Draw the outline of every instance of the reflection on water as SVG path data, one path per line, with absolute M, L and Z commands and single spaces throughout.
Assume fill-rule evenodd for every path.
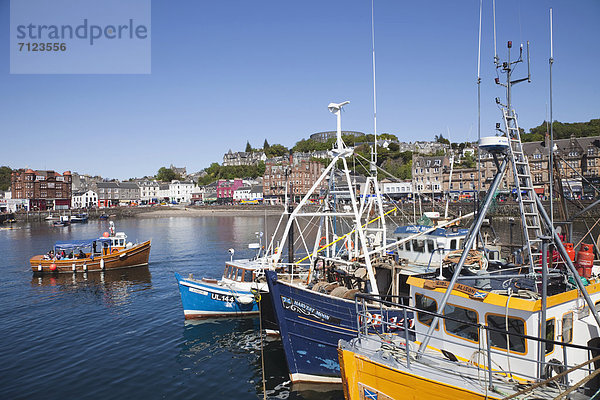
M 134 292 L 152 289 L 151 282 L 151 275 L 148 266 L 142 266 L 133 268 L 116 270 L 111 270 L 103 272 L 98 271 L 83 273 L 43 275 L 34 274 L 31 280 L 31 285 L 34 286 L 56 288 L 61 291 L 70 293 L 75 296 L 89 295 L 104 303 L 109 306 L 114 306 L 123 305 L 127 303 Z

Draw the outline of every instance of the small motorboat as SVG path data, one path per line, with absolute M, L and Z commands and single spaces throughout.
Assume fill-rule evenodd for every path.
M 69 216 L 60 216 L 60 218 L 58 221 L 54 221 L 53 224 L 56 227 L 61 227 L 68 226 L 70 225 L 70 221 Z
M 84 223 L 88 222 L 88 214 L 86 213 L 79 213 L 81 214 L 77 214 L 70 217 L 70 222 L 73 223 Z

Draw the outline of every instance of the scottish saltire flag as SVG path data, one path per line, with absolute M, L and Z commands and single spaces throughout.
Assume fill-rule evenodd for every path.
M 378 398 L 378 392 L 369 390 L 370 389 L 364 388 L 363 387 L 364 393 L 364 398 L 366 399 L 373 400 L 377 400 Z

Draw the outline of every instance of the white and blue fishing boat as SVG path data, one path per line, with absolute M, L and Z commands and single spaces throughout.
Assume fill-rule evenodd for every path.
M 87 223 L 88 221 L 88 214 L 86 213 L 80 213 L 78 214 L 72 215 L 70 218 L 70 222 L 73 223 Z
M 357 316 L 354 298 L 357 293 L 367 293 L 401 302 L 407 277 L 404 273 L 407 264 L 394 253 L 398 245 L 435 231 L 439 227 L 428 227 L 403 237 L 400 242 L 387 240 L 386 216 L 395 209 L 385 210 L 376 176 L 368 177 L 358 197 L 346 160 L 353 150 L 346 147 L 341 138 L 340 110 L 346 103 L 337 104 L 331 103 L 328 108 L 338 117 L 337 143 L 332 151 L 332 161 L 307 194 L 289 216 L 283 237 L 303 220 L 308 226 L 313 224 L 318 226 L 312 236 L 317 240 L 311 250 L 306 244 L 309 235 L 303 235 L 304 229 L 299 230 L 307 255 L 294 264 L 309 263 L 309 279 L 303 282 L 289 281 L 274 271 L 266 271 L 267 282 L 281 336 L 291 381 L 302 382 L 341 383 L 337 346 L 339 339 L 356 336 L 357 332 Z M 389 310 L 386 322 L 393 325 L 398 332 L 411 325 L 412 314 Z M 382 309 L 371 308 L 369 317 L 375 325 L 381 320 Z M 322 199 L 316 210 L 308 201 L 317 189 Z M 293 246 L 288 246 L 289 263 L 295 259 Z M 273 264 L 278 268 L 281 249 L 274 256 Z M 343 167 L 340 172 L 336 173 L 336 166 L 341 163 Z M 449 222 L 438 226 L 443 229 Z
M 223 317 L 235 317 L 255 315 L 259 312 L 256 300 L 257 293 L 262 289 L 266 291 L 266 283 L 258 283 L 260 276 L 264 276 L 264 269 L 251 260 L 237 260 L 226 263 L 224 274 L 220 280 L 206 278 L 196 279 L 191 275 L 187 278 L 183 278 L 180 274 L 174 273 L 179 285 L 184 313 L 186 319 Z

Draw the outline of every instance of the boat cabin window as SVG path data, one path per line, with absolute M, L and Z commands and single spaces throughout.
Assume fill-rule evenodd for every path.
M 400 251 L 404 251 L 405 248 L 404 243 L 405 242 L 398 244 L 398 250 Z
M 425 244 L 424 240 L 413 239 L 412 242 L 412 248 L 414 252 L 418 252 L 423 253 L 425 252 Z
M 450 241 L 450 248 L 451 250 L 455 250 L 457 249 L 456 245 L 457 247 L 457 239 L 453 239 L 451 240 Z
M 546 340 L 554 340 L 555 332 L 555 319 L 553 318 L 546 321 Z M 554 351 L 554 344 L 552 343 L 546 343 L 545 346 L 545 354 L 548 354 Z
M 459 322 L 454 320 L 446 319 L 444 321 L 446 331 L 450 334 L 456 336 L 476 342 L 479 342 L 479 337 L 478 326 L 469 324 L 478 324 L 478 314 L 473 310 L 453 305 L 447 304 L 444 310 L 444 315 L 454 319 L 460 320 L 465 322 Z
M 433 251 L 435 250 L 434 241 L 431 239 L 427 239 L 427 245 L 429 253 L 435 252 Z
M 253 274 L 251 270 L 244 270 L 244 277 L 243 281 L 248 282 L 252 282 L 253 280 Z
M 437 302 L 433 299 L 423 295 L 419 294 L 415 294 L 415 307 L 422 310 L 432 312 L 437 312 Z M 434 316 L 430 314 L 417 312 L 417 320 L 425 325 L 430 326 L 433 320 Z M 437 325 L 435 329 L 438 329 Z
M 565 343 L 569 343 L 572 341 L 573 333 L 573 312 L 569 312 L 562 316 L 562 341 Z
M 486 318 L 487 326 L 505 331 L 508 330 L 509 334 L 489 330 L 492 347 L 507 350 L 507 338 L 509 343 L 510 351 L 521 353 L 526 353 L 526 344 L 524 338 L 514 335 L 514 333 L 525 335 L 525 324 L 523 320 L 510 317 L 508 319 L 508 329 L 507 329 L 504 315 L 498 315 L 488 314 Z
M 462 249 L 464 245 L 464 239 L 461 239 L 459 240 L 458 249 Z

